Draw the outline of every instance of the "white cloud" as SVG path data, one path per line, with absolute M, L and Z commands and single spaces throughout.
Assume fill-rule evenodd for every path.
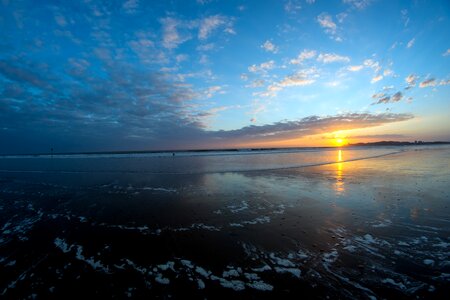
M 286 76 L 283 80 L 278 83 L 278 86 L 282 87 L 297 86 L 302 86 L 309 85 L 315 82 L 315 80 L 311 78 L 308 78 L 307 75 L 300 73 L 290 76 Z
M 429 78 L 431 79 L 428 79 L 424 81 L 419 84 L 420 88 L 423 88 L 432 86 L 436 86 L 437 84 L 436 80 L 433 78 Z
M 343 3 L 348 4 L 352 6 L 357 9 L 363 9 L 370 5 L 370 3 L 373 1 L 369 0 L 343 0 Z
M 290 60 L 290 64 L 300 64 L 305 60 L 314 58 L 316 55 L 316 51 L 312 50 L 308 50 L 306 49 L 299 53 L 299 54 L 297 58 L 293 59 Z
M 213 97 L 214 94 L 219 93 L 223 93 L 222 87 L 220 86 L 211 86 L 206 89 L 205 92 L 204 91 L 206 97 L 209 98 Z
M 215 47 L 214 43 L 210 43 L 206 44 L 202 44 L 198 46 L 197 46 L 196 50 L 199 51 L 209 51 L 214 49 Z
M 137 0 L 127 0 L 122 6 L 126 13 L 131 14 L 135 13 L 139 5 L 139 1 Z
M 407 48 L 411 48 L 414 44 L 415 42 L 415 38 L 411 39 L 407 44 Z
M 395 73 L 390 69 L 385 69 L 383 72 L 383 74 L 385 77 L 388 76 L 392 75 Z
M 270 41 L 268 39 L 262 46 L 261 44 L 261 48 L 262 48 L 266 51 L 268 52 L 277 53 L 278 49 L 279 48 Z
M 315 0 L 306 0 L 306 3 L 310 4 L 314 4 L 315 2 Z
M 175 57 L 175 58 L 178 63 L 188 60 L 189 56 L 185 54 L 180 54 Z
M 446 80 L 441 80 L 439 84 L 440 85 L 449 85 L 450 83 L 450 79 Z
M 366 59 L 363 63 L 364 66 L 369 67 L 373 69 L 374 69 L 375 72 L 379 72 L 381 69 L 381 67 L 378 62 L 375 61 L 371 59 Z
M 231 33 L 229 34 L 233 34 L 235 33 L 233 29 L 232 28 L 232 20 L 224 16 L 220 15 L 215 15 L 213 16 L 207 17 L 201 20 L 200 23 L 199 28 L 198 37 L 200 40 L 204 40 L 208 38 L 212 32 L 219 28 L 220 27 L 225 26 L 224 32 Z
M 298 12 L 301 8 L 300 2 L 297 0 L 288 0 L 285 2 L 284 9 L 285 11 L 293 14 Z
M 332 53 L 324 53 L 326 54 L 321 54 L 317 57 L 317 61 L 324 63 L 343 62 L 349 62 L 350 60 L 350 58 L 346 56 L 342 56 Z
M 419 77 L 413 74 L 408 75 L 405 79 L 405 80 L 409 87 L 412 87 L 416 85 L 416 81 L 418 78 Z
M 275 64 L 276 63 L 272 60 L 266 62 L 264 62 L 259 65 L 257 65 L 255 64 L 249 67 L 248 68 L 249 71 L 253 73 L 269 70 L 274 68 Z
M 67 21 L 66 21 L 65 17 L 59 14 L 55 15 L 55 21 L 59 26 L 64 27 L 67 25 Z
M 281 81 L 272 84 L 268 86 L 266 91 L 261 93 L 256 93 L 253 95 L 264 97 L 272 97 L 276 96 L 277 92 L 287 87 L 298 86 L 305 86 L 313 84 L 316 80 L 314 79 L 319 76 L 316 68 L 309 68 L 307 69 L 303 69 L 292 75 L 285 76 Z
M 264 80 L 260 79 L 256 80 L 254 80 L 250 85 L 246 85 L 246 87 L 255 88 L 261 87 L 264 86 L 265 82 Z
M 181 22 L 174 18 L 168 17 L 160 20 L 163 26 L 163 46 L 168 49 L 173 49 L 178 47 L 178 45 L 190 39 L 190 36 L 182 36 L 178 31 L 177 27 L 181 25 Z
M 449 56 L 450 54 L 450 48 L 448 49 L 447 50 L 447 51 L 443 53 L 443 56 Z
M 361 71 L 359 70 L 363 69 L 364 66 L 362 65 L 354 65 L 356 66 L 351 66 L 347 67 L 347 70 L 354 72 Z
M 338 14 L 337 13 L 336 17 L 339 23 L 343 23 L 345 19 L 348 15 L 347 13 L 343 12 Z
M 406 9 L 402 9 L 401 12 L 401 16 L 404 23 L 404 27 L 407 27 L 410 20 L 408 16 L 408 10 Z
M 375 83 L 383 79 L 383 77 L 380 73 L 379 75 L 374 76 L 371 81 L 371 83 Z
M 324 28 L 326 32 L 334 35 L 335 34 L 337 29 L 337 25 L 333 22 L 332 18 L 329 14 L 325 13 L 321 13 L 317 18 L 317 20 L 321 27 Z

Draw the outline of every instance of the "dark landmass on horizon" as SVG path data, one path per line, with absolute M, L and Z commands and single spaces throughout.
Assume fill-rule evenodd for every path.
M 348 144 L 348 146 L 406 146 L 427 145 L 437 145 L 450 144 L 450 142 L 448 141 L 436 141 L 430 142 L 418 141 L 412 142 L 392 141 L 379 141 L 379 142 L 359 143 L 352 144 Z
M 450 144 L 450 141 L 434 141 L 430 142 L 420 141 L 409 142 L 397 141 L 377 141 L 379 142 L 357 143 L 353 144 L 349 143 L 341 146 L 321 146 L 313 147 L 315 146 L 297 147 L 284 147 L 240 148 L 228 148 L 204 149 L 164 150 L 133 150 L 113 151 L 71 152 L 45 152 L 39 153 L 17 154 L 10 153 L 8 154 L 0 154 L 0 157 L 9 156 L 30 156 L 53 155 L 85 155 L 108 154 L 133 154 L 156 153 L 168 153 L 199 152 L 235 152 L 258 151 L 288 150 L 305 149 L 318 149 L 337 148 L 350 147 L 373 146 L 406 146 L 429 145 L 445 145 Z

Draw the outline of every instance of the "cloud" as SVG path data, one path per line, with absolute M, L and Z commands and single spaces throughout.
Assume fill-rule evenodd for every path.
M 249 72 L 255 73 L 260 72 L 264 72 L 268 70 L 272 69 L 275 67 L 275 63 L 273 60 L 269 60 L 271 61 L 264 62 L 259 65 L 255 65 L 255 64 L 249 67 L 248 68 Z
M 314 58 L 316 55 L 316 51 L 312 50 L 309 50 L 305 49 L 296 57 L 298 58 L 292 59 L 290 60 L 290 64 L 300 64 L 305 60 Z
M 408 16 L 408 10 L 406 9 L 402 9 L 401 12 L 401 17 L 404 23 L 404 27 L 407 27 L 409 23 L 410 19 Z
M 255 88 L 261 87 L 264 86 L 265 82 L 265 80 L 259 79 L 258 80 L 254 80 L 250 85 L 246 85 L 246 87 Z
M 56 14 L 58 15 L 55 15 L 55 21 L 59 26 L 64 27 L 67 25 L 67 21 L 66 21 L 65 17 L 60 14 Z
M 325 32 L 332 38 L 337 41 L 342 41 L 342 38 L 337 35 L 337 26 L 335 22 L 333 20 L 332 16 L 324 12 L 317 17 L 317 21 L 322 28 L 324 28 Z
M 354 72 L 361 71 L 359 70 L 363 69 L 364 66 L 362 65 L 354 65 L 356 66 L 351 66 L 347 67 L 347 70 Z
M 422 88 L 433 86 L 436 86 L 437 84 L 437 83 L 435 79 L 436 78 L 432 78 L 428 79 L 424 81 L 419 84 L 419 87 Z
M 362 135 L 348 136 L 348 138 L 355 139 L 384 139 L 382 140 L 390 139 L 407 138 L 408 136 L 401 134 L 375 134 L 373 135 Z
M 416 82 L 418 78 L 418 76 L 414 74 L 412 74 L 408 75 L 405 79 L 405 80 L 408 85 L 408 87 L 414 87 L 416 84 Z
M 310 78 L 305 74 L 301 73 L 297 73 L 297 74 L 290 76 L 286 76 L 283 80 L 278 83 L 278 86 L 282 87 L 297 86 L 302 86 L 309 85 L 315 82 L 315 80 L 311 78 Z
M 265 92 L 256 93 L 253 95 L 264 97 L 272 97 L 276 96 L 278 92 L 287 87 L 300 86 L 305 86 L 313 84 L 316 80 L 314 79 L 319 76 L 317 70 L 314 68 L 307 69 L 303 69 L 299 71 L 292 75 L 285 76 L 281 81 L 275 82 L 268 86 Z
M 450 48 L 448 49 L 446 49 L 448 50 L 441 55 L 445 56 L 449 56 L 450 54 Z
M 178 63 L 188 60 L 189 56 L 185 54 L 180 54 L 176 56 L 175 55 L 175 59 L 177 63 Z
M 0 60 L 0 74 L 1 74 L 8 79 L 14 82 L 17 82 L 22 85 L 31 87 L 36 88 L 42 90 L 46 90 L 50 91 L 54 89 L 51 83 L 52 78 L 43 76 L 47 70 L 45 65 L 26 64 L 26 63 L 8 61 Z
M 376 99 L 385 97 L 387 95 L 384 93 L 376 93 L 372 95 L 372 98 Z
M 400 101 L 403 97 L 402 93 L 399 91 L 400 92 L 396 92 L 391 98 L 391 102 L 396 102 Z
M 347 130 L 361 128 L 374 127 L 390 123 L 399 122 L 409 120 L 415 117 L 410 114 L 405 114 L 383 113 L 379 114 L 363 113 L 347 113 L 333 116 L 311 116 L 295 121 L 287 121 L 264 125 L 257 126 L 253 125 L 234 130 L 211 132 L 212 135 L 225 139 L 251 141 L 265 141 L 300 138 L 311 135 L 327 133 L 340 130 Z
M 122 6 L 122 7 L 127 14 L 132 14 L 136 13 L 137 9 L 139 5 L 139 0 L 127 0 Z
M 415 42 L 415 38 L 411 39 L 407 44 L 407 48 L 411 48 L 414 44 Z
M 205 41 L 216 31 L 222 28 L 224 33 L 235 34 L 233 27 L 233 19 L 222 15 L 213 15 L 200 19 L 185 21 L 171 17 L 167 17 L 160 20 L 163 27 L 163 47 L 170 49 L 175 49 L 181 44 L 191 39 L 192 37 L 191 30 L 199 28 L 197 36 L 200 41 Z M 199 45 L 199 50 L 204 51 L 210 50 L 215 46 L 212 44 Z
M 371 59 L 367 59 L 365 60 L 364 60 L 363 64 L 365 67 L 369 67 L 372 68 L 377 74 L 381 69 L 381 67 L 378 62 Z
M 288 0 L 285 2 L 284 9 L 285 11 L 289 13 L 294 14 L 301 10 L 301 6 L 299 1 L 297 0 Z
M 343 3 L 348 4 L 357 9 L 361 10 L 365 8 L 371 4 L 372 0 L 343 0 Z
M 214 49 L 215 48 L 215 44 L 213 43 L 208 43 L 206 44 L 202 44 L 198 46 L 197 46 L 196 50 L 201 51 L 209 51 Z
M 372 96 L 372 98 L 381 98 L 376 102 L 372 103 L 372 105 L 378 104 L 382 104 L 393 103 L 397 102 L 403 99 L 403 95 L 400 91 L 398 92 L 397 92 L 391 96 L 386 96 L 383 94 L 379 94 L 379 97 L 374 97 L 375 95 Z
M 375 83 L 383 79 L 383 77 L 380 73 L 379 75 L 374 76 L 371 81 L 371 83 Z
M 332 53 L 326 53 L 324 54 L 319 54 L 318 58 L 317 56 L 317 61 L 324 63 L 343 62 L 349 62 L 350 60 L 350 58 L 346 56 L 342 56 Z
M 441 80 L 439 83 L 439 85 L 449 85 L 450 83 L 450 79 L 446 80 Z
M 211 86 L 206 89 L 205 94 L 207 98 L 210 98 L 214 96 L 214 94 L 219 93 L 223 93 L 223 90 L 221 86 Z
M 160 20 L 163 26 L 163 39 L 162 43 L 165 48 L 169 49 L 173 49 L 179 47 L 177 46 L 192 38 L 188 35 L 181 35 L 178 30 L 177 27 L 181 25 L 180 21 L 174 18 L 170 17 L 167 17 Z
M 215 16 L 210 16 L 200 20 L 199 30 L 198 34 L 198 38 L 201 40 L 206 40 L 211 34 L 212 33 L 219 28 L 225 26 L 224 32 L 231 33 L 229 34 L 234 34 L 234 30 L 232 28 L 233 23 L 231 19 L 227 17 L 220 15 L 213 15 Z
M 272 41 L 267 40 L 262 46 L 261 44 L 261 49 L 262 47 L 265 51 L 269 52 L 276 53 L 278 52 L 278 47 L 271 42 Z

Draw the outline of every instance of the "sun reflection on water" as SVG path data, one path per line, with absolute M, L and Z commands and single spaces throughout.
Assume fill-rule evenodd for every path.
M 337 168 L 336 172 L 336 176 L 335 191 L 337 195 L 340 195 L 344 193 L 345 189 L 344 185 L 343 170 L 343 162 L 342 164 L 343 158 L 343 154 L 342 150 L 338 150 L 338 154 L 336 166 Z

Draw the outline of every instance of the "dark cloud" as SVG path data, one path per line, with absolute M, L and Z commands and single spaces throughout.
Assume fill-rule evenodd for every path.
M 235 130 L 225 131 L 209 132 L 208 134 L 214 138 L 227 139 L 234 141 L 270 141 L 282 139 L 288 139 L 299 138 L 310 135 L 332 132 L 333 131 L 380 126 L 384 124 L 408 120 L 415 117 L 410 114 L 404 114 L 384 113 L 380 114 L 362 113 L 348 113 L 334 116 L 328 116 L 324 117 L 316 116 L 311 116 L 295 121 L 278 122 L 273 124 L 257 126 L 254 125 Z
M 372 98 L 379 98 L 379 100 L 373 103 L 372 104 L 372 105 L 377 104 L 383 104 L 394 103 L 399 101 L 403 99 L 403 95 L 402 92 L 399 91 L 397 92 L 391 96 L 386 96 L 385 94 L 381 94 L 377 97 L 375 97 L 375 95 L 372 96 Z

